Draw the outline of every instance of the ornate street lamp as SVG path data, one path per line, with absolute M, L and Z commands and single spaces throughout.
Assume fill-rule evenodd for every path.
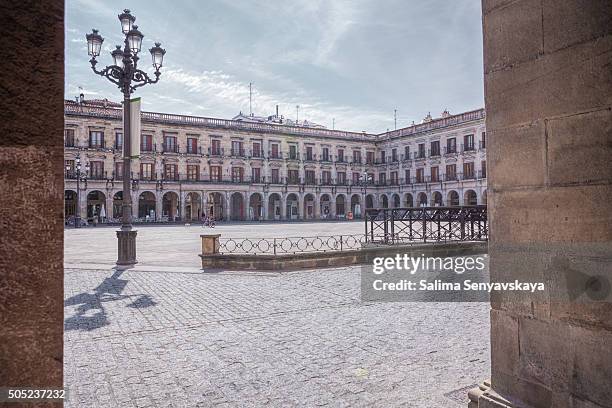
M 123 48 L 119 45 L 111 53 L 114 63 L 100 70 L 96 68 L 97 58 L 100 54 L 104 38 L 94 29 L 91 33 L 86 35 L 92 70 L 97 74 L 106 78 L 118 86 L 124 96 L 123 113 L 123 189 L 122 212 L 122 228 L 117 232 L 118 242 L 118 254 L 117 265 L 132 265 L 136 263 L 136 239 L 137 231 L 132 227 L 131 171 L 131 149 L 130 96 L 137 88 L 149 84 L 153 84 L 158 82 L 165 52 L 160 43 L 155 43 L 155 47 L 150 49 L 155 78 L 151 79 L 148 74 L 137 67 L 139 59 L 138 54 L 141 50 L 143 35 L 135 24 L 135 18 L 127 8 L 118 17 L 121 24 L 121 30 L 125 37 Z
M 78 157 L 75 161 L 75 169 L 72 169 L 71 166 L 66 166 L 66 171 L 68 172 L 76 170 L 75 174 L 76 178 L 77 186 L 76 185 L 77 191 L 77 199 L 75 215 L 75 228 L 80 228 L 81 224 L 80 215 L 80 180 L 86 181 L 89 171 L 89 164 L 85 164 L 84 172 L 81 172 L 81 162 Z

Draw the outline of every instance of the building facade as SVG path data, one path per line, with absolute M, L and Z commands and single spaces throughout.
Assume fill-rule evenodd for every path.
M 486 138 L 483 109 L 454 115 L 445 112 L 437 119 L 426 118 L 423 123 L 380 134 L 373 134 L 242 120 L 229 120 L 148 112 L 142 112 L 140 157 L 132 161 L 132 200 L 135 221 L 196 221 L 206 214 L 221 220 L 294 220 L 360 218 L 366 208 L 486 204 Z M 68 220 L 78 212 L 83 220 L 117 222 L 121 216 L 122 192 L 122 114 L 121 105 L 106 101 L 67 101 L 65 105 L 65 213 Z

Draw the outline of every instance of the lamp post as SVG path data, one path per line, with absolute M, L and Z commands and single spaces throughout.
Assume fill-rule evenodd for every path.
M 76 169 L 76 181 L 77 185 L 76 187 L 77 191 L 77 195 L 76 199 L 77 199 L 75 215 L 75 228 L 79 228 L 81 223 L 80 218 L 80 183 L 81 179 L 86 180 L 89 170 L 89 164 L 85 164 L 85 171 L 81 174 L 81 163 L 78 157 L 75 162 L 75 169 L 71 168 L 71 166 L 66 166 L 67 173 Z
M 151 79 L 147 73 L 137 68 L 139 59 L 138 54 L 141 49 L 143 35 L 134 24 L 136 18 L 130 14 L 130 10 L 126 9 L 118 17 L 121 23 L 122 32 L 125 36 L 123 50 L 119 44 L 111 53 L 114 63 L 100 70 L 96 69 L 97 61 L 95 57 L 99 56 L 104 38 L 94 29 L 91 33 L 86 35 L 91 66 L 94 73 L 106 78 L 113 83 L 120 89 L 124 96 L 123 109 L 123 189 L 122 212 L 122 228 L 117 232 L 118 242 L 118 254 L 117 265 L 132 265 L 136 263 L 136 237 L 137 231 L 132 228 L 131 170 L 131 155 L 130 95 L 139 87 L 158 82 L 165 52 L 160 43 L 156 43 L 150 50 L 155 79 Z

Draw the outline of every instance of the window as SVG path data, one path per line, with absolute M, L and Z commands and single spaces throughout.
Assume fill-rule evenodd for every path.
M 165 164 L 164 169 L 164 178 L 167 180 L 178 180 L 178 176 L 177 165 L 175 164 Z
M 64 134 L 65 143 L 65 147 L 75 147 L 75 130 L 73 129 L 65 129 Z
M 431 174 L 431 181 L 434 182 L 439 182 L 439 170 L 438 166 L 432 166 L 430 170 Z
M 199 166 L 197 165 L 187 165 L 187 179 L 191 181 L 195 181 L 199 180 Z
M 430 146 L 431 148 L 431 156 L 439 156 L 440 154 L 440 142 L 438 141 L 433 141 Z
M 305 173 L 305 179 L 306 184 L 315 184 L 316 182 L 315 171 L 313 170 L 306 170 Z
M 259 142 L 253 142 L 252 147 L 252 157 L 260 157 L 262 156 L 261 151 L 261 143 Z
M 153 151 L 153 148 L 152 135 L 141 135 L 141 151 L 149 152 Z
M 89 136 L 89 147 L 92 148 L 100 148 L 104 147 L 104 133 L 101 131 L 90 131 Z
M 373 151 L 370 151 L 366 152 L 366 164 L 374 164 L 374 153 Z
M 357 150 L 354 150 L 353 153 L 353 162 L 356 163 L 360 164 L 361 162 L 361 151 Z
M 233 141 L 232 142 L 232 156 L 242 157 L 244 155 L 243 148 L 243 144 L 241 141 L 237 141 L 235 140 Z
M 329 148 L 325 147 L 323 148 L 322 149 L 322 161 L 329 161 Z
M 190 154 L 197 154 L 198 152 L 198 148 L 197 144 L 198 140 L 196 137 L 188 137 L 187 140 L 187 153 Z
M 405 182 L 408 183 L 406 184 L 411 183 L 411 174 L 410 169 L 406 169 L 405 172 Z
M 324 185 L 328 185 L 331 184 L 331 172 L 329 171 L 322 171 L 322 182 Z
M 117 150 L 121 150 L 123 147 L 123 133 L 121 132 L 116 132 L 115 135 L 115 144 L 114 148 Z
M 464 138 L 464 149 L 465 151 L 469 151 L 474 150 L 474 135 L 472 134 L 468 135 L 465 135 Z
M 410 146 L 405 146 L 404 149 L 404 159 L 406 160 L 410 159 Z
M 454 138 L 451 138 L 447 139 L 446 153 L 450 154 L 452 153 L 456 153 L 456 139 Z
M 307 146 L 306 149 L 306 160 L 311 161 L 313 160 L 313 147 L 311 146 Z
M 220 156 L 221 154 L 221 140 L 219 139 L 212 139 L 211 142 L 210 154 L 214 156 Z
M 337 184 L 341 185 L 345 185 L 346 183 L 346 173 L 344 172 L 338 172 L 337 175 Z
M 398 183 L 398 172 L 396 171 L 394 171 L 390 173 L 390 180 L 392 185 L 397 185 Z
M 152 163 L 141 163 L 140 166 L 140 178 L 143 180 L 153 180 L 154 178 L 154 164 Z
M 382 185 L 386 185 L 386 173 L 379 173 L 379 184 Z
M 383 164 L 386 163 L 386 150 L 385 152 L 384 150 L 380 152 L 381 163 Z
M 104 162 L 102 161 L 91 161 L 90 163 L 89 161 L 90 169 L 90 173 L 89 177 L 93 179 L 100 179 L 104 178 Z
M 261 180 L 261 169 L 259 168 L 252 168 L 252 181 L 255 183 L 259 183 Z
M 288 170 L 288 183 L 291 184 L 298 184 L 299 182 L 299 171 L 297 170 Z
M 481 178 L 485 178 L 487 177 L 486 166 L 486 160 L 483 160 L 481 163 Z
M 178 153 L 178 151 L 177 140 L 175 136 L 164 136 L 164 140 L 163 151 L 165 152 L 169 152 Z
M 474 163 L 472 162 L 468 162 L 470 163 L 464 163 L 463 166 L 464 179 L 473 179 L 474 177 Z
M 345 161 L 344 156 L 344 149 L 338 149 L 338 162 L 343 162 Z
M 120 161 L 115 163 L 115 170 L 114 179 L 119 180 L 123 180 L 123 162 Z
M 274 167 L 271 171 L 271 182 L 274 183 L 278 184 L 280 182 L 279 169 L 275 168 Z
M 425 181 L 424 172 L 424 168 L 419 168 L 417 169 L 416 170 L 416 183 L 424 183 Z
M 72 178 L 76 177 L 75 170 L 75 160 L 65 160 L 65 178 Z
M 486 149 L 486 132 L 482 132 L 481 137 L 480 148 L 482 149 Z
M 279 146 L 277 143 L 273 143 L 272 145 L 271 143 L 271 158 L 280 158 L 279 151 Z
M 417 158 L 425 158 L 425 145 L 424 143 L 420 143 L 419 145 L 418 143 L 418 154 Z
M 394 148 L 392 150 L 392 162 L 396 162 L 398 161 L 397 154 L 397 150 L 398 149 Z
M 210 166 L 210 180 L 214 182 L 220 182 L 222 179 L 222 167 L 220 166 Z
M 244 177 L 244 169 L 241 167 L 232 167 L 231 172 L 231 174 L 232 182 L 237 183 L 243 182 Z
M 451 165 L 446 165 L 446 180 L 448 181 L 452 181 L 456 180 L 456 164 L 449 164 Z
M 289 148 L 289 159 L 296 160 L 297 158 L 297 146 L 295 145 L 290 145 Z
M 360 182 L 360 173 L 358 172 L 353 172 L 352 175 L 352 181 L 353 185 L 358 185 Z

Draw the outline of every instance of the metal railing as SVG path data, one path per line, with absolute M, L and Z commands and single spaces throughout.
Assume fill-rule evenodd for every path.
M 422 242 L 478 241 L 488 241 L 488 231 L 487 207 L 483 205 L 470 206 L 428 207 L 378 209 L 367 209 L 365 215 L 365 228 L 366 242 L 381 244 L 396 244 Z
M 345 235 L 294 237 L 251 238 L 220 238 L 220 247 L 219 252 L 223 254 L 259 254 L 263 255 L 292 254 L 315 252 L 324 252 L 350 250 L 355 250 L 360 249 L 365 241 L 365 236 L 361 234 Z

